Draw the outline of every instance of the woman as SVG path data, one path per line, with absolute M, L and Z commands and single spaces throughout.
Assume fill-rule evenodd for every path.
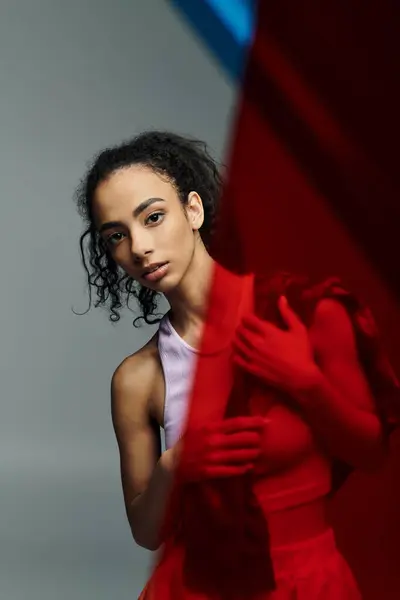
M 220 175 L 204 144 L 169 133 L 148 132 L 123 145 L 100 153 L 84 179 L 77 194 L 78 206 L 88 226 L 80 242 L 90 287 L 97 289 L 97 305 L 109 304 L 112 320 L 118 320 L 120 307 L 133 295 L 137 298 L 145 323 L 159 322 L 159 332 L 140 350 L 123 361 L 112 378 L 112 417 L 120 452 L 121 476 L 127 514 L 134 539 L 140 545 L 153 551 L 165 543 L 162 559 L 143 594 L 143 598 L 232 598 L 353 600 L 361 597 L 348 567 L 339 553 L 325 511 L 327 498 L 332 491 L 332 469 L 338 465 L 369 469 L 379 464 L 384 454 L 385 421 L 384 393 L 395 386 L 375 344 L 375 335 L 365 328 L 365 314 L 353 297 L 336 282 L 327 281 L 317 288 L 284 276 L 270 282 L 228 272 L 214 262 L 208 250 L 220 189 Z M 197 377 L 204 399 L 200 421 L 205 425 L 188 431 L 184 453 L 179 440 L 184 428 L 193 377 L 206 317 L 207 327 L 200 354 L 210 379 Z M 238 499 L 243 490 L 247 539 L 253 539 L 236 558 L 236 570 L 223 578 L 223 552 L 243 538 L 243 524 L 230 512 L 229 489 Z M 180 508 L 169 514 L 168 526 L 162 527 L 176 466 L 186 489 Z M 224 514 L 209 502 L 201 484 L 207 481 L 227 509 Z M 160 319 L 156 317 L 158 294 L 165 295 L 172 309 Z M 243 386 L 249 397 L 245 407 L 235 400 L 235 391 Z M 217 557 L 210 558 L 216 535 L 221 542 Z M 166 451 L 161 453 L 160 426 L 165 429 Z M 214 273 L 216 282 L 207 303 Z M 206 510 L 210 520 L 207 526 L 203 521 Z M 238 381 L 237 372 L 249 379 Z

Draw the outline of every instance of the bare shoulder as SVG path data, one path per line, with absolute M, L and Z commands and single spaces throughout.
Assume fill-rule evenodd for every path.
M 133 499 L 145 489 L 161 453 L 160 428 L 151 413 L 150 406 L 159 369 L 159 361 L 157 345 L 155 335 L 141 350 L 126 358 L 116 369 L 112 378 L 111 391 L 111 408 L 113 425 L 119 450 L 121 475 L 125 504 L 129 506 Z
M 313 322 L 310 330 L 310 334 L 313 344 L 318 350 L 330 353 L 338 353 L 347 358 L 357 359 L 357 352 L 355 335 L 352 322 L 347 310 L 342 303 L 335 299 L 326 298 L 321 300 L 317 305 L 315 310 Z
M 158 336 L 154 335 L 145 346 L 138 351 L 124 359 L 114 372 L 111 383 L 111 396 L 113 421 L 117 425 L 119 421 L 127 419 L 139 420 L 148 419 L 148 405 L 159 367 L 159 360 L 156 340 Z

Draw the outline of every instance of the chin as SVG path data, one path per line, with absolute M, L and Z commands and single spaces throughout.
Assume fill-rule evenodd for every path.
M 148 289 L 158 293 L 167 294 L 174 290 L 177 286 L 177 284 L 174 280 L 174 278 L 169 274 L 160 280 L 155 282 L 148 282 L 145 280 L 141 280 L 140 282 L 142 286 Z
M 179 281 L 177 281 L 173 278 L 166 276 L 163 280 L 159 282 L 158 287 L 153 289 L 155 289 L 161 293 L 165 294 L 164 295 L 172 293 L 177 287 L 179 283 Z

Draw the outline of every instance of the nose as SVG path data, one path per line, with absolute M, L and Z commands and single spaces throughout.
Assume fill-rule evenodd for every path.
M 151 255 L 153 251 L 151 245 L 151 241 L 148 235 L 143 233 L 139 233 L 135 231 L 135 235 L 131 234 L 131 253 L 134 263 L 137 264 L 142 263 L 143 259 Z

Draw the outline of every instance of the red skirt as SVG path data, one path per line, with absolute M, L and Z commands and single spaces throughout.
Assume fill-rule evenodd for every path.
M 172 547 L 164 555 L 154 572 L 150 580 L 138 600 L 340 600 L 361 600 L 361 595 L 349 567 L 337 548 L 332 529 L 315 538 L 287 546 L 271 548 L 271 554 L 275 573 L 276 587 L 275 591 L 255 594 L 251 592 L 245 597 L 242 592 L 237 597 L 224 589 L 216 591 L 207 590 L 204 582 L 204 589 L 191 587 L 185 576 L 185 553 L 183 545 Z

